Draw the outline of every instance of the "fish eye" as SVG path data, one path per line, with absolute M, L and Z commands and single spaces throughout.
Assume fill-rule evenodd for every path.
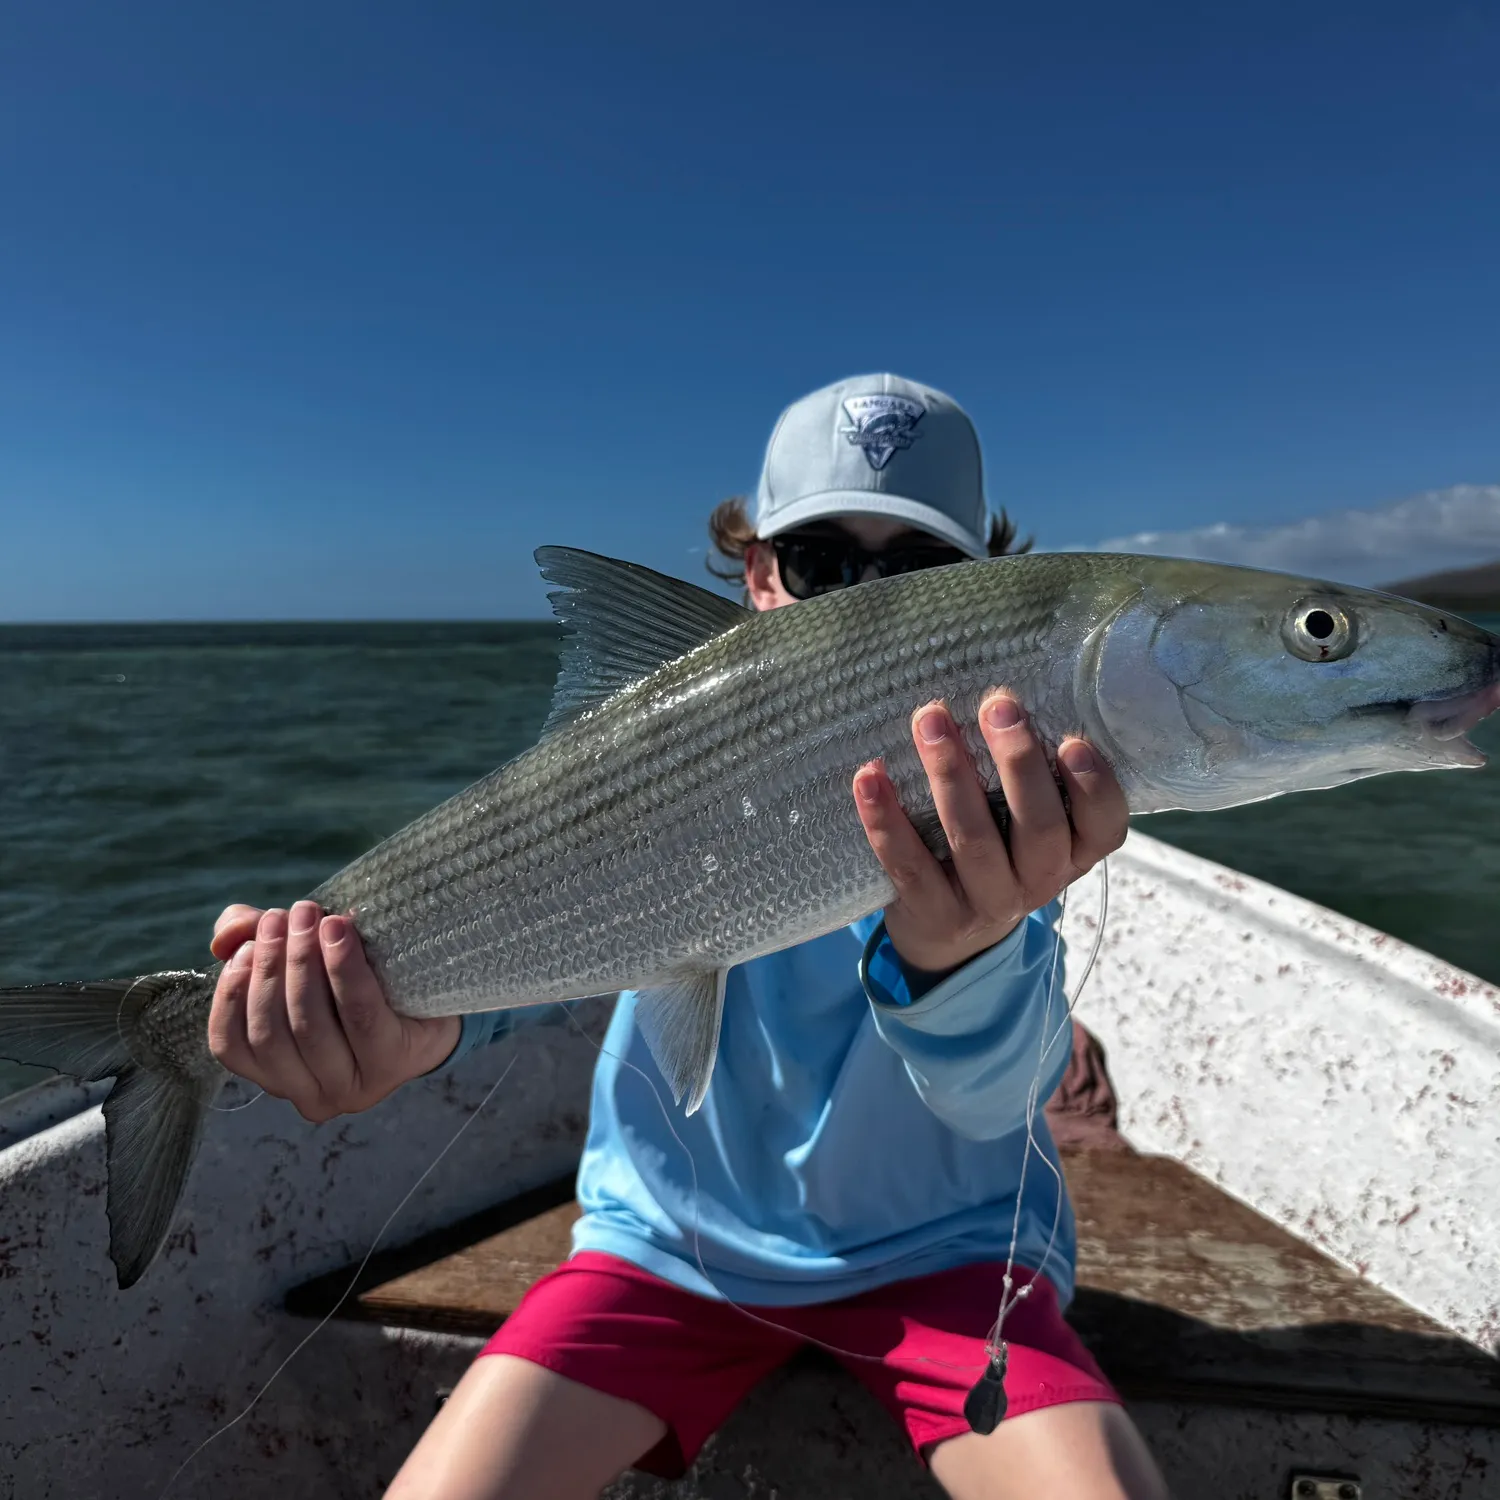
M 1293 654 L 1305 660 L 1315 662 L 1336 660 L 1348 655 L 1354 648 L 1356 640 L 1353 618 L 1337 605 L 1327 600 L 1303 600 L 1288 613 L 1283 626 L 1284 641 Z

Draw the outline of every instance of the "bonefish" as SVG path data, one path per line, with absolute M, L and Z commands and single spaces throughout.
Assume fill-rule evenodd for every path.
M 558 547 L 537 553 L 567 635 L 553 709 L 536 746 L 387 839 L 309 894 L 325 909 L 350 913 L 391 1005 L 407 1015 L 433 1016 L 523 1006 L 628 988 L 641 991 L 636 1019 L 675 1097 L 696 1110 L 711 1080 L 728 968 L 832 930 L 885 905 L 893 892 L 863 833 L 849 788 L 856 768 L 879 757 L 929 847 L 946 850 L 908 725 L 913 710 L 936 697 L 948 702 L 998 813 L 1004 802 L 975 718 L 982 695 L 1000 685 L 1017 695 L 1047 746 L 1081 733 L 1110 761 L 1133 813 L 1225 807 L 1385 772 L 1482 764 L 1464 732 L 1500 703 L 1500 639 L 1457 617 L 1377 592 L 1245 569 L 1132 555 L 1062 554 L 973 561 L 870 582 L 762 614 L 638 566 Z M 106 1101 L 111 1252 L 122 1287 L 139 1280 L 167 1235 L 211 1102 L 226 1076 L 208 1049 L 206 1024 L 218 969 L 0 990 L 0 1056 L 116 1083 Z

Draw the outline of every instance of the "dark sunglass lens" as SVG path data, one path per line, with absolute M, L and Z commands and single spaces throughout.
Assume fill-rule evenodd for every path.
M 891 576 L 965 561 L 965 554 L 954 548 L 936 543 L 899 544 L 869 554 L 853 538 L 781 536 L 773 540 L 784 586 L 794 597 L 802 599 L 851 586 L 864 577 L 867 566 L 878 576 Z
M 816 540 L 787 538 L 778 542 L 776 550 L 780 561 L 782 580 L 789 593 L 798 598 L 805 599 L 844 586 L 847 581 L 847 551 L 836 543 L 824 543 Z
M 882 572 L 888 575 L 900 574 L 953 564 L 965 560 L 965 555 L 955 548 L 929 545 L 894 547 L 879 555 Z

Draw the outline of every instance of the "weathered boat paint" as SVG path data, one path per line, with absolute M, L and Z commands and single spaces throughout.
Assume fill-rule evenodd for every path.
M 1274 1219 L 1472 1340 L 1492 1339 L 1500 1274 L 1500 1154 L 1494 1150 L 1494 1058 L 1500 1038 L 1500 998 L 1494 988 L 1392 938 L 1134 832 L 1111 866 L 1111 920 L 1080 1013 L 1107 1043 L 1128 1133 L 1139 1147 L 1180 1157 Z M 85 1092 L 59 1081 L 0 1105 L 0 1270 L 0 1498 L 15 1500 L 93 1493 L 152 1498 L 184 1456 L 255 1393 L 308 1327 L 278 1310 L 290 1287 L 358 1258 L 401 1195 L 478 1103 L 516 1048 L 527 1053 L 494 1103 L 414 1199 L 392 1236 L 403 1241 L 554 1176 L 577 1155 L 595 1050 L 567 1024 L 537 1025 L 367 1113 L 313 1129 L 272 1099 L 213 1117 L 204 1148 L 210 1155 L 146 1296 L 120 1298 L 104 1254 L 102 1119 Z M 387 1479 L 476 1348 L 476 1341 L 339 1323 L 326 1328 L 279 1380 L 252 1416 L 197 1459 L 173 1495 L 223 1492 L 253 1500 L 301 1491 L 365 1497 Z M 1361 1473 L 1367 1491 L 1421 1500 L 1480 1500 L 1500 1468 L 1500 1432 L 1453 1425 L 1138 1402 L 1132 1409 L 1179 1493 L 1255 1498 L 1281 1492 L 1291 1466 Z M 879 1414 L 850 1384 L 821 1369 L 795 1369 L 761 1389 L 714 1444 L 680 1495 L 709 1494 L 718 1476 L 757 1477 L 790 1497 L 834 1473 L 897 1496 L 934 1494 Z M 1073 898 L 1075 949 L 1086 936 L 1093 903 L 1087 884 Z M 632 1479 L 618 1493 L 656 1493 Z

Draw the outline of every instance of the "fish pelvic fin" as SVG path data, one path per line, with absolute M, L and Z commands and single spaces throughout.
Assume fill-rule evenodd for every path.
M 637 993 L 635 1021 L 677 1104 L 686 1101 L 686 1115 L 697 1112 L 708 1089 L 716 1058 L 724 1003 L 727 969 L 692 971 L 661 985 Z
M 111 1257 L 121 1289 L 134 1285 L 156 1257 L 169 1230 L 203 1132 L 207 1111 L 225 1076 L 208 1048 L 205 1023 L 217 975 L 185 970 L 118 980 L 0 989 L 0 1058 L 52 1068 L 84 1082 L 116 1079 L 104 1103 Z

